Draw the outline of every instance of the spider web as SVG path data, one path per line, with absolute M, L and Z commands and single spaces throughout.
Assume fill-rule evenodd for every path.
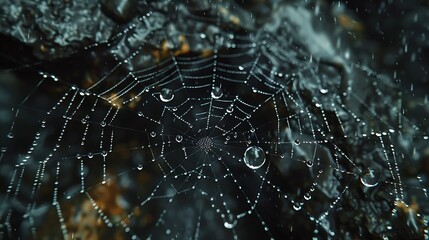
M 402 166 L 412 160 L 412 142 L 427 142 L 428 135 L 405 116 L 402 104 L 402 91 L 392 82 L 363 65 L 352 62 L 345 57 L 330 59 L 316 56 L 294 37 L 294 25 L 286 22 L 275 31 L 238 31 L 223 26 L 222 4 L 213 4 L 212 11 L 201 16 L 190 11 L 180 18 L 210 26 L 203 34 L 198 24 L 194 30 L 182 28 L 158 12 L 149 12 L 105 42 L 88 46 L 69 59 L 5 70 L 24 78 L 26 93 L 22 95 L 22 100 L 7 110 L 11 120 L 4 140 L 0 158 L 2 168 L 1 223 L 0 237 L 22 235 L 36 238 L 47 235 L 63 238 L 84 238 L 79 224 L 92 214 L 99 227 L 98 236 L 121 233 L 132 239 L 247 238 L 280 238 L 284 236 L 330 237 L 342 236 L 339 217 L 347 215 L 348 208 L 369 206 L 361 210 L 368 214 L 380 213 L 381 219 L 370 219 L 379 234 L 394 231 L 389 220 L 399 213 L 395 205 L 410 203 L 409 191 L 428 199 L 424 179 L 417 174 L 411 184 L 403 180 Z M 49 230 L 43 220 L 47 215 L 52 219 Z M 96 62 L 91 66 L 83 66 L 88 62 Z M 71 70 L 60 70 L 69 65 Z

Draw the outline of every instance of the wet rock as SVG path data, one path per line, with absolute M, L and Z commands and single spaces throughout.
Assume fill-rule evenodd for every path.
M 78 48 L 90 43 L 100 43 L 106 41 L 110 36 L 116 24 L 102 13 L 99 4 L 94 1 L 61 1 L 57 0 L 47 2 L 43 1 L 12 1 L 8 0 L 1 5 L 0 10 L 0 26 L 1 24 L 0 33 L 17 39 L 21 42 L 32 46 L 34 52 L 39 58 L 46 59 L 52 59 L 70 56 Z
M 102 7 L 103 12 L 109 17 L 119 23 L 124 23 L 128 21 L 133 18 L 136 12 L 137 8 L 137 1 L 135 0 L 100 0 L 100 3 Z

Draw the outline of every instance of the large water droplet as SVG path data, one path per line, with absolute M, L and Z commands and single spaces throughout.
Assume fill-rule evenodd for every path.
M 222 89 L 218 87 L 214 87 L 212 90 L 211 95 L 213 99 L 218 99 L 222 97 L 223 93 Z
M 137 167 L 138 170 L 142 170 L 143 169 L 143 165 L 139 164 Z
M 236 217 L 232 214 L 228 214 L 225 219 L 224 226 L 225 228 L 230 229 L 234 228 L 236 226 L 237 222 L 237 221 Z
M 177 135 L 175 138 L 176 142 L 180 143 L 181 141 L 182 143 L 183 137 L 182 135 L 181 135 Z
M 379 171 L 376 170 L 371 168 L 367 168 L 367 169 L 363 171 L 361 176 L 360 178 L 360 182 L 361 180 L 362 184 L 368 187 L 372 187 L 376 186 L 379 182 L 380 178 L 380 174 Z
M 161 101 L 166 102 L 167 102 L 171 101 L 174 97 L 174 93 L 171 89 L 167 88 L 163 88 L 161 91 L 160 97 Z
M 244 154 L 244 161 L 247 166 L 252 169 L 257 169 L 261 167 L 265 162 L 265 160 L 266 160 L 264 151 L 259 147 L 255 146 L 248 147 Z
M 233 105 L 232 104 L 228 106 L 226 110 L 228 114 L 229 113 L 232 113 L 234 109 Z

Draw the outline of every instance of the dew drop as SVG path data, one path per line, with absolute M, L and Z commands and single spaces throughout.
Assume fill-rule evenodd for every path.
M 324 94 L 328 93 L 328 89 L 321 88 L 320 91 L 320 93 Z
M 140 163 L 137 167 L 137 168 L 139 171 L 143 169 L 143 167 Z
M 182 143 L 183 137 L 182 135 L 181 135 L 177 135 L 175 138 L 176 142 L 180 143 L 181 141 Z
M 301 141 L 297 139 L 294 141 L 295 145 L 300 145 L 301 143 Z
M 88 158 L 91 158 L 89 159 L 93 158 L 93 153 L 88 153 Z
M 77 154 L 76 157 L 77 159 L 81 159 L 81 155 L 79 154 Z
M 153 130 L 150 134 L 151 137 L 155 137 L 156 135 L 156 134 Z
M 87 122 L 88 121 L 84 118 L 81 119 L 82 124 L 86 124 Z
M 363 171 L 361 176 L 360 179 L 361 183 L 367 187 L 372 187 L 376 186 L 379 182 L 380 178 L 380 174 L 379 171 L 376 170 L 371 168 L 367 168 L 367 169 Z
M 265 160 L 266 160 L 264 151 L 259 147 L 255 146 L 248 147 L 244 154 L 244 161 L 247 166 L 252 169 L 257 169 L 261 167 L 265 162 Z
M 103 157 L 106 157 L 108 153 L 106 150 L 103 150 L 102 153 L 101 153 Z
M 222 89 L 218 87 L 215 87 L 212 89 L 211 96 L 213 99 L 218 99 L 222 97 L 223 93 Z
M 233 106 L 234 105 L 229 105 L 226 110 L 228 114 L 229 113 L 232 113 L 234 109 Z
M 297 202 L 296 201 L 293 205 L 294 210 L 299 211 L 301 208 L 301 204 Z
M 174 97 L 174 93 L 171 89 L 167 88 L 164 88 L 161 90 L 160 99 L 163 102 L 170 102 Z
M 239 66 L 238 68 L 241 72 L 242 70 L 243 72 L 244 68 L 243 66 Z
M 106 125 L 107 124 L 103 121 L 100 123 L 101 127 L 105 127 Z
M 14 137 L 15 136 L 11 133 L 10 133 L 6 136 L 10 139 L 13 139 Z
M 307 192 L 307 193 L 304 194 L 304 199 L 308 201 L 309 200 L 311 199 L 311 194 Z
M 236 217 L 232 214 L 228 214 L 226 218 L 224 223 L 224 227 L 228 229 L 231 229 L 235 227 L 237 223 L 237 221 Z

